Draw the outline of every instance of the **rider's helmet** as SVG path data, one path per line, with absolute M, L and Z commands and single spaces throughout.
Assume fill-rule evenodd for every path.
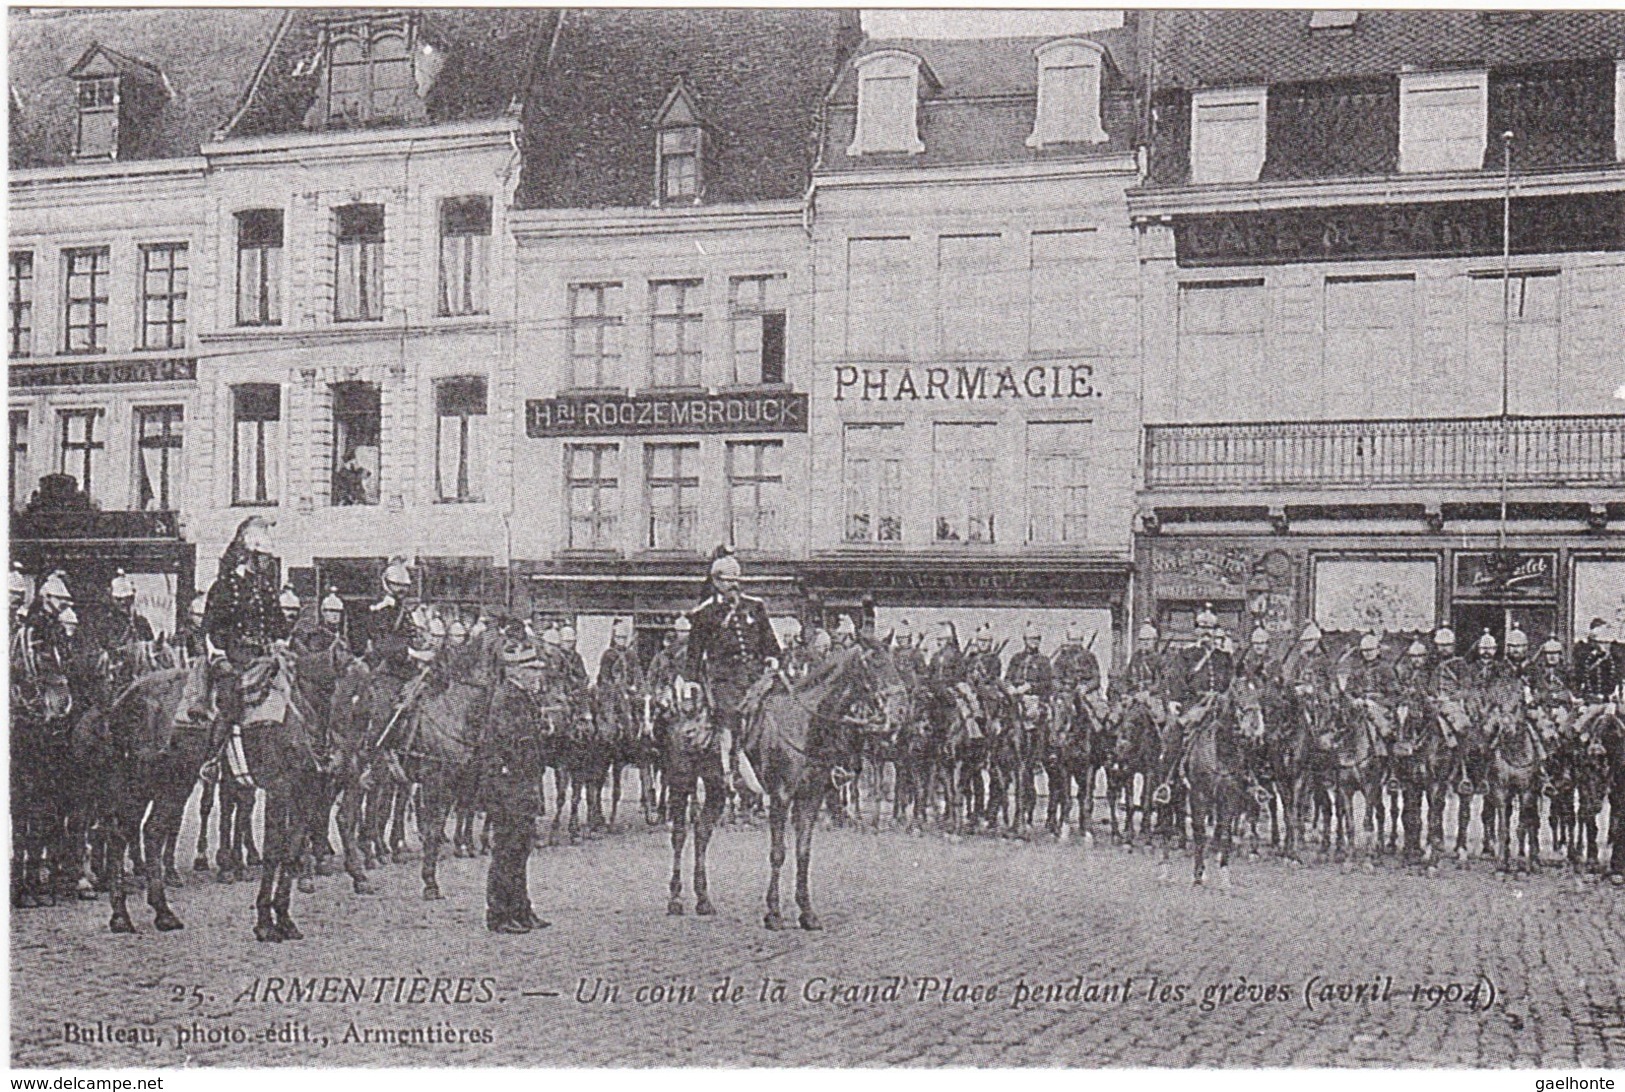
M 1362 657 L 1368 661 L 1374 661 L 1380 652 L 1381 644 L 1379 637 L 1374 633 L 1367 633 L 1361 639 L 1359 646 Z
M 64 635 L 70 638 L 74 636 L 78 628 L 78 617 L 72 606 L 68 605 L 63 607 L 58 616 L 58 620 L 62 628 Z
M 291 586 L 284 586 L 279 597 L 279 605 L 284 615 L 290 620 L 297 618 L 303 602 Z
M 109 594 L 116 606 L 126 610 L 133 606 L 136 595 L 136 588 L 134 582 L 128 577 L 123 569 L 118 569 L 115 576 L 109 586 Z
M 1411 642 L 1407 649 L 1407 657 L 1414 661 L 1419 661 L 1423 660 L 1427 657 L 1428 651 L 1426 645 L 1418 639 Z
M 1433 634 L 1433 644 L 1440 653 L 1447 655 L 1453 652 L 1456 644 L 1456 635 L 1449 627 L 1441 627 Z
M 72 596 L 67 587 L 64 573 L 59 569 L 49 575 L 40 587 L 39 594 L 48 612 L 59 614 L 73 602 Z
M 1023 640 L 1027 647 L 1033 650 L 1037 649 L 1042 639 L 1042 632 L 1034 622 L 1029 621 L 1024 625 L 1023 634 Z
M 1608 624 L 1606 620 L 1600 617 L 1593 617 L 1588 630 L 1588 636 L 1590 640 L 1598 644 L 1604 643 L 1608 636 Z
M 558 643 L 565 649 L 575 649 L 577 640 L 577 633 L 573 625 L 566 623 L 557 630 Z
M 1540 651 L 1545 658 L 1547 663 L 1556 666 L 1561 664 L 1564 649 L 1561 643 L 1554 636 L 1542 644 Z
M 1498 647 L 1498 642 L 1492 633 L 1486 631 L 1479 639 L 1475 646 L 1481 656 L 1489 655 L 1493 655 L 1496 651 Z
M 18 564 L 14 562 L 9 577 L 9 587 L 11 604 L 14 609 L 22 606 L 26 600 L 30 590 L 30 582 Z
M 1507 651 L 1509 655 L 1515 654 L 1521 659 L 1528 649 L 1529 641 L 1527 635 L 1519 628 L 1514 627 L 1507 636 Z
M 692 623 L 686 614 L 679 614 L 673 623 L 673 632 L 680 636 L 686 635 L 692 631 Z
M 337 627 L 342 621 L 346 609 L 344 601 L 338 594 L 336 588 L 329 588 L 328 594 L 321 601 L 319 605 L 322 621 L 330 626 Z
M 1319 642 L 1322 638 L 1322 632 L 1316 623 L 1309 621 L 1301 632 L 1299 638 L 1300 643 L 1307 645 Z
M 738 588 L 742 573 L 741 566 L 737 558 L 729 552 L 716 557 L 711 564 L 709 572 L 713 582 L 719 590 L 725 592 Z
M 1270 634 L 1261 626 L 1254 629 L 1250 636 L 1250 644 L 1254 651 L 1260 652 L 1266 649 L 1270 641 Z
M 446 625 L 446 643 L 452 647 L 460 647 L 467 643 L 469 636 L 469 629 L 467 623 L 460 617 L 454 617 Z
M 913 640 L 913 631 L 910 622 L 906 619 L 901 619 L 898 624 L 893 634 L 896 647 L 904 649 L 911 647 Z
M 554 623 L 549 623 L 542 630 L 540 636 L 542 644 L 551 648 L 558 648 L 561 643 L 559 627 Z
M 412 586 L 412 574 L 404 557 L 392 557 L 381 575 L 381 581 L 386 594 L 398 600 L 408 593 Z
M 611 638 L 613 646 L 623 649 L 630 645 L 632 634 L 632 625 L 631 620 L 624 617 L 616 617 L 612 623 Z
M 1154 624 L 1147 622 L 1141 625 L 1136 633 L 1137 642 L 1143 649 L 1148 650 L 1154 647 L 1159 635 L 1157 628 Z M 1069 641 L 1072 640 L 1069 630 Z
M 992 633 L 991 626 L 985 622 L 974 632 L 974 649 L 979 652 L 990 651 L 992 644 Z
M 834 634 L 836 638 L 848 643 L 856 638 L 856 627 L 853 619 L 850 614 L 843 613 L 838 616 Z

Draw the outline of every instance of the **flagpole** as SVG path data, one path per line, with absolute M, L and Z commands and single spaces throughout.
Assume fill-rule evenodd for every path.
M 1504 171 L 1503 184 L 1502 309 L 1501 320 L 1501 388 L 1498 457 L 1500 475 L 1498 545 L 1500 551 L 1506 551 L 1508 515 L 1509 453 L 1509 375 L 1511 292 L 1510 286 L 1511 168 L 1511 150 L 1514 133 L 1506 130 L 1502 134 Z

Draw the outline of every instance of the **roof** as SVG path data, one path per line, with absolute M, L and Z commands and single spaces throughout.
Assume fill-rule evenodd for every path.
M 1159 87 L 1178 88 L 1312 81 L 1464 67 L 1481 68 L 1531 65 L 1563 60 L 1625 56 L 1625 12 L 1600 10 L 1523 12 L 1534 17 L 1497 21 L 1491 13 L 1468 10 L 1397 10 L 1361 9 L 1353 30 L 1310 31 L 1308 11 L 1239 9 L 1155 12 L 1156 78 Z
M 140 160 L 179 158 L 197 155 L 202 144 L 230 118 L 283 16 L 281 9 L 208 7 L 185 9 L 12 10 L 8 19 L 10 87 L 21 110 L 12 119 L 9 164 L 12 169 L 61 166 L 73 162 L 77 112 L 74 81 L 67 75 L 95 44 L 122 66 L 159 69 L 171 92 L 156 110 L 121 132 L 122 158 Z
M 522 95 L 544 51 L 557 16 L 556 10 L 536 8 L 468 8 L 370 9 L 379 13 L 413 11 L 418 43 L 433 46 L 441 62 L 423 99 L 425 116 L 381 123 L 379 127 L 500 118 Z M 307 119 L 321 86 L 319 57 L 322 19 L 337 13 L 350 19 L 367 13 L 369 8 L 321 9 L 291 9 L 289 22 L 266 60 L 264 73 L 251 89 L 245 80 L 243 112 L 229 134 L 234 137 L 261 136 L 307 131 Z
M 1066 159 L 1126 153 L 1132 149 L 1136 131 L 1137 31 L 1132 21 L 1125 26 L 1067 35 L 951 40 L 929 39 L 866 39 L 856 51 L 829 97 L 830 109 L 818 170 L 829 173 L 871 170 L 876 167 L 911 168 Z M 1037 106 L 1038 61 L 1034 52 L 1044 44 L 1065 39 L 1082 39 L 1103 47 L 1108 62 L 1102 76 L 1101 120 L 1109 139 L 1101 144 L 1063 144 L 1034 149 L 1026 143 L 1034 128 Z M 923 82 L 918 120 L 923 153 L 846 155 L 856 126 L 857 62 L 869 54 L 895 50 L 917 55 L 931 78 Z
M 680 77 L 704 128 L 706 204 L 737 203 L 795 198 L 805 192 L 816 152 L 821 105 L 847 53 L 858 38 L 857 12 L 837 9 L 597 8 L 566 11 L 547 65 L 526 101 L 526 155 L 518 206 L 595 208 L 648 206 L 655 198 L 655 121 Z

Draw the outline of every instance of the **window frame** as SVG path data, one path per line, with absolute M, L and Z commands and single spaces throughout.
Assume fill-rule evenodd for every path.
M 1401 73 L 1399 79 L 1399 144 L 1397 169 L 1400 174 L 1445 173 L 1482 170 L 1488 142 L 1489 110 L 1488 71 L 1484 69 L 1420 73 Z M 1464 155 L 1458 164 L 1454 159 L 1444 166 L 1436 159 L 1428 159 L 1420 155 L 1424 149 L 1443 143 L 1442 139 L 1429 140 L 1419 148 L 1415 142 L 1423 135 L 1417 129 L 1418 98 L 1427 95 L 1469 90 L 1476 93 L 1476 114 L 1472 132 L 1447 139 L 1471 144 L 1470 154 Z
M 704 279 L 695 277 L 651 280 L 649 284 L 649 388 L 668 390 L 691 390 L 703 387 L 705 372 L 705 336 Z M 661 311 L 660 289 L 678 289 L 678 311 Z M 662 329 L 674 330 L 675 350 L 669 353 L 659 351 Z M 662 382 L 661 360 L 675 361 L 674 382 Z M 690 301 L 699 303 L 699 310 L 689 310 Z M 688 375 L 688 363 L 692 359 L 694 374 Z
M 1064 38 L 1045 43 L 1033 51 L 1038 68 L 1035 93 L 1036 101 L 1034 126 L 1025 143 L 1028 147 L 1039 148 L 1057 144 L 1080 143 L 1097 144 L 1110 139 L 1103 126 L 1102 116 L 1105 52 L 1097 43 L 1081 38 Z M 1076 111 L 1069 109 L 1069 104 L 1054 102 L 1054 95 L 1045 94 L 1045 74 L 1051 71 L 1066 71 L 1075 69 L 1084 71 L 1082 100 L 1076 104 Z
M 96 464 L 96 453 L 107 451 L 106 439 L 96 439 L 96 423 L 106 417 L 105 407 L 59 407 L 57 411 L 58 427 L 58 472 L 75 478 L 81 493 L 93 499 Z M 77 420 L 85 421 L 84 439 L 80 441 L 70 440 L 70 423 Z M 82 475 L 69 472 L 70 452 L 77 452 L 80 456 Z
M 118 74 L 76 77 L 75 102 L 76 106 L 74 155 L 77 160 L 117 160 L 120 141 L 120 117 L 123 98 L 121 78 Z M 87 117 L 110 117 L 109 146 L 104 150 L 88 151 L 85 142 L 85 125 Z M 86 104 L 86 89 L 92 90 L 92 103 Z
M 1190 148 L 1191 184 L 1233 184 L 1257 182 L 1266 158 L 1268 122 L 1268 89 L 1265 85 L 1196 90 L 1191 93 Z M 1216 161 L 1213 151 L 1204 146 L 1204 139 L 1212 142 L 1216 124 L 1227 124 L 1239 130 L 1239 122 L 1235 120 L 1202 123 L 1203 110 L 1250 107 L 1256 110 L 1256 118 L 1252 120 L 1252 138 L 1244 147 L 1224 149 L 1226 154 Z M 1237 170 L 1223 169 L 1238 165 Z
M 903 491 L 904 470 L 907 457 L 907 426 L 901 421 L 848 421 L 843 424 L 841 484 L 843 495 L 841 541 L 849 545 L 900 546 L 904 543 L 907 509 Z M 855 471 L 859 463 L 873 467 L 861 481 Z M 867 511 L 856 512 L 855 494 L 861 491 L 866 494 L 861 500 Z M 859 519 L 863 521 L 861 534 L 854 531 Z M 853 443 L 859 436 L 864 438 L 860 444 Z
M 140 349 L 148 350 L 173 350 L 186 348 L 189 313 L 190 261 L 189 244 L 183 241 L 141 244 L 140 293 L 140 311 L 137 317 Z M 155 274 L 167 274 L 167 293 L 152 294 L 150 278 Z M 151 319 L 149 309 L 155 301 L 164 303 L 164 318 L 156 323 Z M 153 256 L 167 253 L 169 265 L 155 269 L 152 264 Z M 156 341 L 152 335 L 155 328 L 165 331 L 162 342 Z
M 616 550 L 619 527 L 621 470 L 621 443 L 593 441 L 566 444 L 564 448 L 565 540 L 567 550 L 583 552 L 612 552 Z M 576 459 L 583 454 L 591 455 L 591 476 L 578 476 Z M 576 499 L 583 494 L 591 499 L 584 517 L 577 512 Z M 584 524 L 589 530 L 588 541 L 578 541 L 578 526 Z M 613 463 L 606 477 L 604 466 Z
M 8 420 L 9 451 L 8 456 L 8 481 L 10 510 L 14 512 L 26 506 L 27 497 L 20 487 L 24 476 L 28 475 L 32 418 L 29 408 L 10 408 Z
M 782 440 L 768 439 L 727 440 L 725 447 L 725 459 L 728 541 L 735 549 L 747 552 L 769 552 L 782 547 L 781 527 L 787 498 L 784 469 L 785 445 Z M 748 511 L 754 524 L 751 542 L 741 542 L 739 521 Z M 743 509 L 735 503 L 740 490 L 746 490 L 754 502 Z M 748 453 L 751 465 L 741 470 L 738 457 Z M 764 498 L 773 502 L 764 506 Z
M 63 353 L 69 355 L 87 355 L 107 352 L 111 315 L 109 283 L 112 277 L 110 245 L 65 248 L 63 252 Z M 88 276 L 90 280 L 89 296 L 74 296 L 74 279 L 80 276 Z M 73 310 L 76 304 L 86 304 L 88 309 L 88 322 L 80 325 L 73 322 Z M 74 330 L 90 331 L 89 345 L 75 349 L 72 345 Z M 75 273 L 75 261 L 87 257 L 92 259 L 91 270 L 81 273 Z M 105 263 L 99 267 L 95 260 L 99 258 Z
M 494 238 L 493 200 L 484 193 L 441 198 L 439 204 L 439 275 L 436 308 L 437 317 L 462 317 L 490 314 L 489 284 L 490 256 Z M 451 230 L 448 223 L 457 207 L 483 204 L 483 230 Z M 454 258 L 462 266 L 460 284 L 462 298 L 457 307 L 450 306 L 451 279 L 448 275 L 448 261 Z M 483 246 L 470 241 L 484 239 Z
M 932 544 L 939 546 L 962 547 L 984 547 L 998 545 L 997 518 L 1000 509 L 996 499 L 999 470 L 999 422 L 983 420 L 954 421 L 932 421 Z M 973 532 L 978 513 L 973 501 L 977 492 L 986 492 L 984 537 L 976 537 Z M 944 440 L 956 435 L 983 440 L 979 446 L 944 447 Z M 978 485 L 972 477 L 972 463 L 986 463 L 986 480 Z M 951 518 L 962 521 L 963 537 L 955 537 L 946 521 Z M 959 512 L 943 512 L 950 497 L 962 501 Z
M 382 415 L 382 384 L 364 381 L 345 381 L 331 384 L 332 432 L 329 450 L 329 507 L 372 507 L 381 503 L 382 468 L 381 457 L 383 428 Z M 369 416 L 372 420 L 370 434 L 374 436 L 378 463 L 371 471 L 371 486 L 364 487 L 361 501 L 339 501 L 338 476 L 347 456 L 363 445 L 355 442 L 357 430 L 356 423 L 368 421 Z M 344 403 L 351 400 L 360 401 L 371 398 L 372 405 L 362 410 Z
M 279 443 L 283 409 L 282 386 L 277 383 L 245 383 L 230 385 L 232 437 L 231 507 L 271 507 L 279 504 L 277 472 L 280 468 L 281 452 Z M 242 445 L 242 426 L 245 422 L 257 425 L 253 431 L 255 447 L 253 465 L 255 489 L 250 497 L 243 488 L 244 465 Z M 254 394 L 264 397 L 266 391 L 274 391 L 276 396 L 275 415 L 244 416 L 243 401 Z
M 182 483 L 184 442 L 185 408 L 183 404 L 162 404 L 132 406 L 132 421 L 135 480 L 133 494 L 136 509 L 144 511 L 176 511 L 174 501 Z M 148 481 L 156 507 L 148 507 L 142 503 L 142 482 L 147 479 L 147 467 L 142 455 L 145 450 L 158 450 L 158 480 L 155 490 Z M 162 429 L 155 435 L 149 435 L 144 428 L 153 419 L 159 420 Z
M 1026 444 L 1027 514 L 1026 545 L 1039 547 L 1070 548 L 1087 545 L 1090 537 L 1090 478 L 1094 469 L 1092 434 L 1094 422 L 1089 419 L 1031 420 L 1026 422 Z M 1043 481 L 1043 475 L 1035 472 L 1037 462 L 1069 460 L 1075 470 L 1081 463 L 1082 484 L 1070 480 L 1066 485 Z M 1050 511 L 1058 518 L 1059 537 L 1043 538 L 1037 535 L 1037 516 L 1041 508 Z M 1052 498 L 1047 504 L 1036 494 L 1048 490 L 1063 492 L 1069 496 L 1081 491 L 1083 499 L 1081 511 L 1075 511 L 1070 503 L 1057 505 Z M 1076 447 L 1065 443 L 1068 428 L 1083 432 L 1084 442 Z M 1057 430 L 1061 438 L 1048 444 L 1035 443 L 1036 438 L 1045 436 L 1050 429 Z M 1070 533 L 1076 520 L 1082 529 L 1075 537 Z
M 781 386 L 786 384 L 788 344 L 787 311 L 788 277 L 783 273 L 737 275 L 729 277 L 729 345 L 732 384 L 743 386 Z M 751 323 L 755 323 L 754 379 L 743 377 L 741 370 L 742 351 L 740 345 L 741 334 L 749 329 Z M 768 378 L 769 346 L 776 341 L 777 347 L 777 378 Z M 741 300 L 742 290 L 747 285 L 753 286 L 753 299 Z M 776 316 L 777 334 L 770 336 L 771 319 Z
M 846 151 L 847 156 L 894 153 L 914 155 L 924 153 L 925 147 L 919 136 L 918 124 L 920 75 L 923 62 L 919 56 L 899 50 L 882 50 L 865 55 L 854 63 L 857 82 L 857 98 L 853 139 Z M 896 134 L 879 132 L 881 119 L 874 113 L 879 108 L 872 98 L 866 103 L 865 89 L 883 81 L 907 81 L 908 99 L 912 107 L 907 121 Z
M 384 205 L 376 202 L 355 202 L 333 207 L 334 252 L 333 313 L 334 323 L 382 322 L 386 312 L 386 273 L 385 250 L 387 238 L 387 213 Z M 351 292 L 347 293 L 345 269 L 347 248 L 353 249 L 355 281 Z M 372 215 L 362 210 L 376 210 L 376 233 L 369 226 L 360 226 L 361 217 Z M 346 302 L 352 302 L 359 308 L 356 314 L 347 313 Z M 345 225 L 346 217 L 353 217 L 351 226 Z M 353 295 L 353 301 L 347 299 L 347 295 Z
M 645 443 L 643 447 L 644 463 L 643 488 L 644 527 L 643 548 L 651 552 L 692 553 L 698 549 L 701 480 L 698 471 L 702 456 L 701 444 L 695 441 Z M 655 476 L 655 462 L 658 454 L 668 450 L 674 455 L 671 475 Z M 671 541 L 662 543 L 659 533 L 659 514 L 662 510 L 673 513 L 675 518 L 669 520 Z M 673 504 L 660 506 L 655 505 L 656 490 L 672 490 Z M 692 473 L 686 472 L 689 458 L 693 460 Z M 685 496 L 692 500 L 691 504 L 684 504 Z
M 567 301 L 569 309 L 569 367 L 568 388 L 574 390 L 624 390 L 626 375 L 625 330 L 626 326 L 625 285 L 620 281 L 580 281 L 567 284 Z M 594 354 L 577 353 L 577 334 L 583 331 L 590 331 Z M 581 383 L 580 363 L 585 360 L 593 361 L 594 379 L 604 382 L 589 384 Z M 581 314 L 578 303 L 587 293 L 594 293 L 595 311 Z M 607 351 L 611 330 L 615 331 L 616 350 L 613 354 Z
M 34 319 L 37 294 L 37 275 L 34 250 L 9 250 L 8 272 L 9 278 L 8 301 L 8 358 L 24 358 L 34 356 Z M 21 269 L 26 264 L 26 273 Z
M 363 16 L 342 21 L 328 27 L 323 44 L 322 126 L 330 128 L 403 118 L 407 112 L 380 104 L 380 95 L 416 91 L 415 53 L 416 43 L 416 21 L 411 14 L 393 16 Z M 382 66 L 404 64 L 408 80 L 398 84 L 383 83 L 377 77 Z M 341 68 L 359 72 L 358 86 L 338 91 L 334 90 L 334 77 Z M 402 43 L 399 55 L 375 56 L 381 41 L 398 36 Z M 359 51 L 359 59 L 339 61 L 336 56 L 339 47 L 352 41 Z M 358 104 L 359 108 L 354 116 L 338 107 L 339 95 Z
M 656 140 L 656 162 L 658 203 L 663 206 L 674 205 L 697 205 L 703 202 L 705 191 L 704 152 L 705 146 L 705 132 L 700 124 L 666 125 L 658 130 Z M 688 160 L 691 164 L 692 193 L 675 193 L 671 187 L 672 178 L 670 168 L 674 160 Z M 692 142 L 692 148 L 675 149 L 668 148 L 668 138 L 675 140 L 686 137 Z
M 490 416 L 490 380 L 485 374 L 470 373 L 438 377 L 433 381 L 434 413 L 436 422 L 434 476 L 435 504 L 475 504 L 484 502 L 487 468 L 483 445 L 487 438 L 473 433 L 476 425 L 471 418 Z M 447 421 L 457 420 L 458 466 L 453 492 L 447 491 L 443 473 Z M 448 413 L 444 411 L 449 391 L 459 384 L 467 385 L 470 391 L 477 388 L 480 393 L 480 408 Z M 477 440 L 480 450 L 475 450 Z
M 279 208 L 250 208 L 238 210 L 232 215 L 237 224 L 236 262 L 235 325 L 241 327 L 281 326 L 281 283 L 286 236 L 284 210 Z M 265 241 L 245 242 L 245 236 L 250 235 L 250 217 L 268 217 L 274 214 L 277 227 L 275 244 Z M 249 317 L 244 310 L 245 294 L 244 271 L 245 258 L 253 258 L 257 267 L 257 288 L 254 317 Z

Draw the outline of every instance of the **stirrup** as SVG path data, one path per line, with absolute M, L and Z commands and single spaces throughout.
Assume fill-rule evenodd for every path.
M 835 765 L 830 770 L 831 785 L 838 790 L 843 790 L 857 779 L 857 774 L 843 766 Z
M 1469 778 L 1463 777 L 1458 783 L 1456 787 L 1457 794 L 1463 796 L 1469 796 L 1474 795 L 1476 791 L 1476 787 L 1473 781 Z
M 1172 794 L 1172 787 L 1171 782 L 1165 781 L 1157 786 L 1152 795 L 1152 803 L 1158 806 L 1165 806 L 1171 802 Z
M 1254 781 L 1251 787 L 1251 792 L 1252 798 L 1256 805 L 1260 807 L 1267 807 L 1272 801 L 1274 797 L 1266 788 Z

